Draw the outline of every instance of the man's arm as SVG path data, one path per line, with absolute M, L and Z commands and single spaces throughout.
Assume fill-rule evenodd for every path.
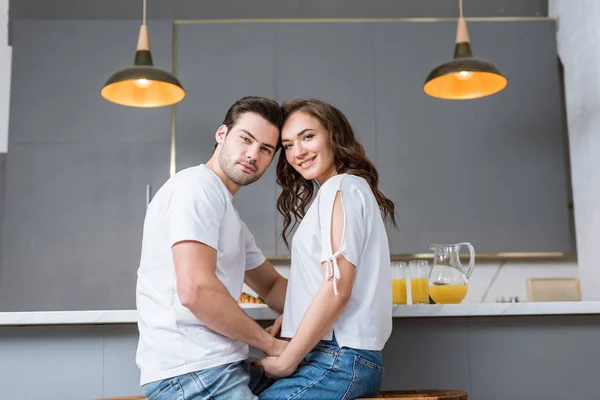
M 246 271 L 245 278 L 245 283 L 261 297 L 267 304 L 271 308 L 283 314 L 283 312 L 288 280 L 278 273 L 269 261 L 266 261 L 256 268 Z
M 211 329 L 232 339 L 240 341 L 259 349 L 270 355 L 279 355 L 287 345 L 286 341 L 276 339 L 259 326 L 256 322 L 247 316 L 216 275 L 216 267 L 217 253 L 215 249 L 205 244 L 194 241 L 182 241 L 172 245 L 172 250 L 176 274 L 178 293 L 181 303 L 191 311 L 193 315 Z

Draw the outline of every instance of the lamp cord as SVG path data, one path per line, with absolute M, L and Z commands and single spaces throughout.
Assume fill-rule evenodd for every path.
M 143 25 L 146 25 L 146 0 L 143 0 Z

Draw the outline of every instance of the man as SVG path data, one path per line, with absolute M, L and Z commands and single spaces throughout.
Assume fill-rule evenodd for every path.
M 158 399 L 256 399 L 249 387 L 248 344 L 276 357 L 288 343 L 272 336 L 244 313 L 237 303 L 244 282 L 261 296 L 271 308 L 282 313 L 287 282 L 265 258 L 255 244 L 254 239 L 232 204 L 232 197 L 241 187 L 257 181 L 269 166 L 278 147 L 282 116 L 279 105 L 271 100 L 258 97 L 244 97 L 231 106 L 216 133 L 216 149 L 207 163 L 181 171 L 167 181 L 154 197 L 146 213 L 136 293 L 140 335 L 136 360 L 141 370 L 141 383 L 147 398 Z

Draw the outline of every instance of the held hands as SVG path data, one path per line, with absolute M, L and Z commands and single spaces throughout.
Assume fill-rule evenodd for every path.
M 298 364 L 292 362 L 282 355 L 289 342 L 280 338 L 283 315 L 280 315 L 273 324 L 265 329 L 267 333 L 273 336 L 274 343 L 270 351 L 266 352 L 268 356 L 259 360 L 255 361 L 255 364 L 262 366 L 267 376 L 273 378 L 281 378 L 289 376 L 293 374 L 297 368 Z
M 273 338 L 273 341 L 269 348 L 264 350 L 267 355 L 276 357 L 281 355 L 289 343 L 289 342 L 284 340 Z
M 282 378 L 287 377 L 293 374 L 296 370 L 298 366 L 297 364 L 287 361 L 286 357 L 280 356 L 276 357 L 272 356 L 269 356 L 256 361 L 255 364 L 263 367 L 266 375 L 271 378 Z

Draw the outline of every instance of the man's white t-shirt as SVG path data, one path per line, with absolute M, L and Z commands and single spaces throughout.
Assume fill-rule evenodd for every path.
M 155 195 L 147 210 L 144 224 L 142 249 L 136 291 L 139 337 L 136 361 L 141 371 L 141 385 L 147 383 L 246 359 L 249 351 L 246 344 L 233 340 L 209 329 L 181 304 L 178 294 L 171 246 L 180 241 L 195 241 L 203 243 L 217 250 L 216 274 L 234 299 L 238 299 L 242 290 L 245 271 L 255 268 L 264 262 L 265 258 L 255 244 L 253 237 L 232 204 L 232 195 L 217 175 L 204 164 L 180 171 L 166 182 Z
M 282 337 L 293 337 L 309 305 L 321 287 L 323 281 L 322 262 L 327 262 L 329 274 L 335 276 L 341 274 L 334 257 L 340 254 L 356 267 L 356 274 L 351 296 L 345 308 L 333 326 L 333 332 L 339 345 L 364 350 L 381 350 L 390 336 L 392 328 L 392 289 L 389 247 L 385 227 L 377 201 L 366 180 L 355 175 L 341 174 L 328 179 L 321 187 L 297 229 L 292 241 L 290 274 L 284 310 Z M 331 224 L 334 201 L 338 191 L 342 199 L 344 211 L 344 230 L 340 250 L 334 254 L 331 245 Z M 331 330 L 324 336 L 323 340 L 332 340 Z

